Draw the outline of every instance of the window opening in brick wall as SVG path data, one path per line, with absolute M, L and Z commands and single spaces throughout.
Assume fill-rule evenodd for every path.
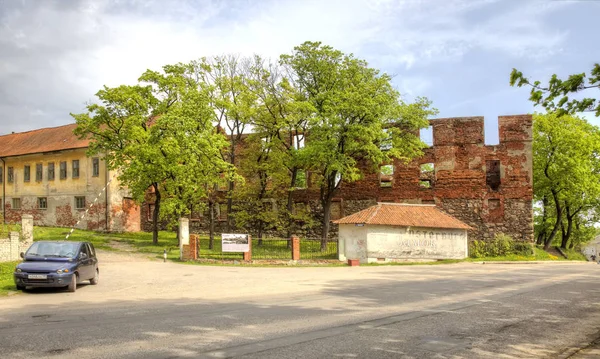
M 63 180 L 67 178 L 67 163 L 66 161 L 62 161 L 61 163 L 60 161 L 60 179 Z
M 486 184 L 491 190 L 496 191 L 499 189 L 501 183 L 500 160 L 487 160 L 486 163 Z
M 43 166 L 40 162 L 40 164 L 36 164 L 36 180 L 37 182 L 41 182 L 43 178 Z
M 78 209 L 84 209 L 85 207 L 85 202 L 86 204 L 85 197 L 83 196 L 76 196 L 75 199 L 75 208 Z
M 330 214 L 330 221 L 337 220 L 341 218 L 342 218 L 342 205 L 341 201 L 335 201 L 331 203 Z
M 393 182 L 394 170 L 394 166 L 392 165 L 384 165 L 380 167 L 380 187 L 382 187 L 386 188 L 392 187 Z
M 435 167 L 434 163 L 425 163 L 420 165 L 420 179 L 419 181 L 420 187 L 425 188 L 432 188 L 435 180 Z
M 8 167 L 7 170 L 7 182 L 12 183 L 14 180 L 14 171 L 13 167 Z
M 25 165 L 24 168 L 24 182 L 29 182 L 30 180 L 30 165 Z
M 92 176 L 94 177 L 98 177 L 99 175 L 100 170 L 99 167 L 99 158 L 92 158 Z
M 47 209 L 47 197 L 40 197 L 37 199 L 38 209 Z
M 393 145 L 392 140 L 392 134 L 391 130 L 386 128 L 387 129 L 383 129 L 384 134 L 385 132 L 385 136 L 382 140 L 380 145 L 380 149 L 383 151 L 387 151 L 391 149 Z
M 72 163 L 72 178 L 79 178 L 79 160 L 73 160 Z
M 55 178 L 55 165 L 53 162 L 49 162 L 51 163 L 48 163 L 47 176 L 49 181 L 53 181 Z
M 21 209 L 21 199 L 19 198 L 13 198 L 12 201 L 12 209 L 19 210 L 17 209 Z
M 307 175 L 305 171 L 301 170 L 297 171 L 295 182 L 295 188 L 299 189 L 303 189 L 307 188 Z
M 488 199 L 488 210 L 491 211 L 496 210 L 500 208 L 500 200 L 498 199 Z
M 421 141 L 425 143 L 428 146 L 433 146 L 433 129 L 431 125 L 428 126 L 428 127 L 420 129 L 420 137 Z

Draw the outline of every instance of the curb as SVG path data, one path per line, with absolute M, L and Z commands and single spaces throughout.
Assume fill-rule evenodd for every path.
M 471 262 L 469 263 L 478 264 L 577 264 L 581 265 L 586 264 L 595 264 L 594 262 L 582 261 L 480 261 L 476 262 Z

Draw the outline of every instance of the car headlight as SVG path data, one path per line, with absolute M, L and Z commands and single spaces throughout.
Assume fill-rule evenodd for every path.
M 21 272 L 23 271 L 19 268 L 16 268 L 16 272 L 20 273 Z
M 57 270 L 57 272 L 58 274 L 67 273 L 69 272 L 69 269 L 61 269 Z

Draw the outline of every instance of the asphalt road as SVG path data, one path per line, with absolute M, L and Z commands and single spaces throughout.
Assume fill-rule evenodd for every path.
M 111 258 L 103 263 L 100 286 L 82 286 L 74 294 L 57 291 L 37 291 L 0 300 L 0 358 L 13 358 L 343 358 L 566 358 L 600 337 L 600 266 L 593 264 L 458 264 L 434 266 L 409 266 L 318 268 L 267 268 L 207 267 Z

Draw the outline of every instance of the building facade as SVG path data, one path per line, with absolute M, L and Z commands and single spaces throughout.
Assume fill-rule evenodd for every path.
M 73 227 L 84 229 L 111 231 L 140 231 L 140 209 L 120 186 L 113 172 L 107 170 L 104 160 L 100 157 L 87 157 L 86 152 L 90 141 L 78 139 L 73 133 L 75 124 L 64 126 L 37 130 L 0 136 L 0 196 L 2 200 L 2 213 L 4 221 L 10 223 L 20 222 L 22 214 L 32 214 L 35 225 Z

